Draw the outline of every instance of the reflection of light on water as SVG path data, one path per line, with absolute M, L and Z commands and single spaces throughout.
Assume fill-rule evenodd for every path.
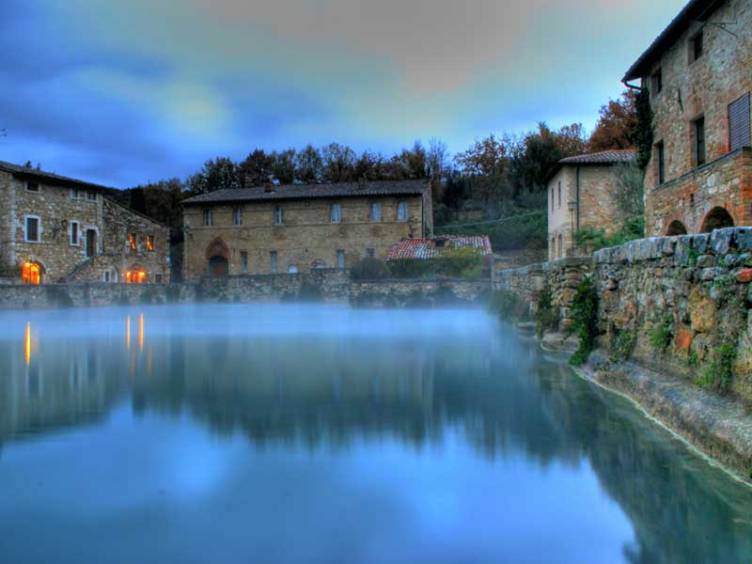
M 126 345 L 127 349 L 130 349 L 131 339 L 131 319 L 129 314 L 126 318 Z
M 140 313 L 138 320 L 138 336 L 139 350 L 143 352 L 144 346 L 144 313 Z
M 32 350 L 31 333 L 31 326 L 30 322 L 26 322 L 24 341 L 25 349 L 25 362 L 28 367 L 31 361 Z

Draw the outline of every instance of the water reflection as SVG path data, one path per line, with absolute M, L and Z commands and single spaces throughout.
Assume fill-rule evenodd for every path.
M 23 325 L 23 353 L 19 355 L 18 340 L 0 340 L 0 358 L 5 359 L 0 384 L 0 442 L 24 443 L 28 439 L 105 419 L 121 401 L 130 401 L 131 411 L 139 416 L 158 415 L 174 421 L 187 415 L 225 440 L 241 434 L 257 449 L 280 446 L 312 452 L 346 452 L 360 445 L 396 439 L 422 453 L 432 447 L 445 448 L 449 437 L 456 433 L 488 462 L 522 459 L 546 472 L 562 466 L 585 473 L 591 467 L 603 488 L 629 518 L 636 540 L 623 547 L 624 558 L 632 562 L 747 562 L 752 555 L 752 494 L 711 468 L 636 413 L 629 405 L 573 377 L 567 370 L 545 360 L 502 327 L 472 312 L 466 326 L 449 326 L 449 317 L 435 317 L 436 327 L 418 327 L 406 316 L 392 327 L 357 317 L 381 314 L 334 311 L 313 312 L 334 326 L 321 331 L 299 332 L 278 328 L 290 320 L 275 319 L 281 310 L 247 311 L 245 321 L 229 319 L 227 310 L 196 311 L 155 309 L 142 312 L 121 312 L 111 328 L 104 319 L 81 319 L 98 330 L 71 335 L 52 331 L 46 338 L 44 318 Z M 131 346 L 131 324 L 136 325 L 136 347 Z

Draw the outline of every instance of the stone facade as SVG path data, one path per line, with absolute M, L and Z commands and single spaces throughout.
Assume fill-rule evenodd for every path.
M 693 0 L 657 42 L 633 67 L 625 78 L 630 80 L 641 78 L 643 87 L 649 90 L 654 119 L 654 148 L 645 178 L 647 235 L 657 235 L 708 232 L 715 227 L 752 224 L 752 155 L 741 146 L 750 144 L 750 122 L 748 98 L 752 89 L 752 3 L 748 0 L 731 0 L 716 2 L 720 7 L 708 10 L 707 2 Z M 733 113 L 736 125 L 733 140 L 729 130 Z M 742 103 L 740 113 L 731 110 L 736 102 Z
M 285 199 L 218 202 L 187 201 L 184 210 L 185 241 L 184 248 L 184 277 L 188 281 L 211 275 L 233 275 L 307 272 L 317 268 L 347 268 L 366 256 L 384 259 L 392 245 L 403 239 L 423 237 L 432 233 L 432 211 L 429 185 L 421 182 L 419 190 L 403 195 L 378 194 L 366 197 L 342 196 L 320 196 Z M 373 204 L 380 206 L 380 220 L 372 219 Z M 338 206 L 338 220 L 333 220 L 333 206 Z M 282 196 L 287 188 L 279 186 L 278 191 Z M 398 216 L 401 205 L 403 216 Z
M 146 273 L 143 281 L 169 281 L 169 229 L 120 206 L 107 198 L 105 188 L 37 171 L 2 165 L 0 169 L 0 260 L 6 270 L 19 270 L 12 276 L 21 277 L 30 264 L 39 269 L 40 283 L 53 283 L 68 281 L 89 282 L 102 281 L 113 282 L 124 281 L 127 270 L 135 264 Z M 129 233 L 134 234 L 137 242 L 137 250 L 131 251 L 127 243 Z M 34 223 L 28 224 L 30 217 Z
M 618 179 L 614 172 L 614 167 L 621 161 L 628 163 L 634 159 L 634 153 L 627 151 L 613 151 L 605 153 L 579 156 L 561 161 L 558 169 L 548 182 L 548 259 L 552 260 L 568 257 L 585 255 L 587 250 L 578 248 L 576 241 L 576 233 L 581 229 L 589 228 L 602 231 L 607 235 L 611 235 L 623 225 L 623 215 L 619 210 L 616 195 Z

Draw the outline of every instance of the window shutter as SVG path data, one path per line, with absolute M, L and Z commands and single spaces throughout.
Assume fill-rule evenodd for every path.
M 730 150 L 732 151 L 751 144 L 750 109 L 750 94 L 747 94 L 729 105 L 729 142 Z

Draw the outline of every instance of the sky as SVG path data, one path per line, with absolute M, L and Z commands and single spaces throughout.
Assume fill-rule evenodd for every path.
M 305 0 L 4 0 L 0 25 L 0 141 L 0 160 L 38 163 L 46 170 L 122 188 L 170 177 L 184 178 L 200 169 L 205 160 L 221 155 L 241 160 L 256 147 L 271 150 L 337 142 L 390 154 L 419 140 L 441 139 L 454 154 L 490 133 L 523 133 L 542 120 L 555 127 L 579 121 L 591 131 L 603 103 L 620 95 L 624 73 L 684 4 L 685 0 Z

